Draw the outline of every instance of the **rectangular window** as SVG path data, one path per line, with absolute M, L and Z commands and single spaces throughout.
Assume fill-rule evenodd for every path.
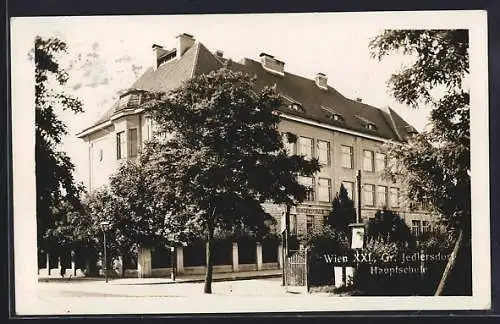
M 128 132 L 129 153 L 129 156 L 132 157 L 136 157 L 138 152 L 138 144 L 137 129 L 133 128 L 135 129 L 129 129 Z
M 374 152 L 369 150 L 364 150 L 364 154 L 363 167 L 364 171 L 374 172 Z
M 353 167 L 353 147 L 349 146 L 343 145 L 341 146 L 342 160 L 342 167 L 352 169 Z
M 314 215 L 307 215 L 306 218 L 306 231 L 309 232 L 313 229 L 314 225 Z
M 300 151 L 300 155 L 301 155 L 305 156 L 305 159 L 310 160 L 312 159 L 313 155 L 313 139 L 305 137 L 300 137 L 299 140 Z
M 387 194 L 388 194 L 386 186 L 377 186 L 377 200 L 378 206 L 385 207 L 383 206 L 387 206 Z
M 117 158 L 118 160 L 124 158 L 126 154 L 126 144 L 124 131 L 120 132 L 119 131 L 116 135 L 116 142 Z
M 390 201 L 391 207 L 399 207 L 399 188 L 391 187 L 390 190 Z
M 295 155 L 296 153 L 296 148 L 295 150 L 296 145 L 297 144 L 293 142 L 289 142 L 288 139 L 287 133 L 283 133 L 282 135 L 283 141 L 284 146 L 289 156 Z
M 429 221 L 422 221 L 422 233 L 425 233 L 430 232 L 431 229 Z
M 318 150 L 318 159 L 319 163 L 325 165 L 329 165 L 330 148 L 329 143 L 328 141 L 318 140 L 317 144 Z
M 354 200 L 354 183 L 352 182 L 347 181 L 343 181 L 342 184 L 346 190 L 349 198 L 352 200 Z
M 364 193 L 363 198 L 365 207 L 366 206 L 374 206 L 375 202 L 375 185 L 369 184 L 365 184 L 364 187 Z
M 421 224 L 420 220 L 412 220 L 411 230 L 413 235 L 418 236 L 421 234 Z
M 331 192 L 331 180 L 329 179 L 323 178 L 319 178 L 318 181 L 318 200 L 324 202 L 330 202 Z
M 310 177 L 306 177 L 300 176 L 298 178 L 299 185 L 300 184 L 306 187 L 307 188 L 306 199 L 304 200 L 309 201 L 313 201 L 315 200 L 314 195 L 314 178 Z
M 386 155 L 382 153 L 376 153 L 376 164 L 375 162 L 377 172 L 382 172 L 385 170 L 386 166 Z
M 297 235 L 298 233 L 297 219 L 297 215 L 295 214 L 291 214 L 290 217 L 290 233 L 293 235 Z

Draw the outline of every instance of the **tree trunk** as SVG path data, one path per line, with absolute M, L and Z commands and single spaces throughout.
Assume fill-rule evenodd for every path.
M 209 294 L 213 293 L 212 292 L 212 282 L 213 266 L 212 257 L 214 228 L 213 227 L 212 220 L 210 220 L 209 219 L 207 228 L 208 230 L 207 242 L 206 253 L 206 273 L 204 287 L 204 293 Z
M 463 230 L 460 230 L 459 235 L 455 244 L 452 254 L 449 259 L 446 266 L 438 286 L 435 292 L 435 296 L 441 296 L 449 278 L 450 274 L 455 266 L 458 253 L 462 245 L 463 239 Z

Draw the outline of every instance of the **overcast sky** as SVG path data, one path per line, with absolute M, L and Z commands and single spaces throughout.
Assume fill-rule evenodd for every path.
M 430 20 L 435 27 L 443 27 L 443 14 L 433 16 L 428 14 L 364 13 L 353 14 L 309 13 L 305 14 L 265 14 L 147 16 L 23 18 L 13 22 L 13 38 L 18 37 L 18 42 L 24 41 L 26 60 L 35 34 L 43 37 L 56 36 L 65 41 L 70 52 L 59 60 L 71 75 L 66 90 L 81 99 L 84 104 L 85 113 L 77 115 L 62 112 L 61 117 L 68 126 L 70 134 L 66 137 L 63 148 L 68 152 L 76 166 L 76 179 L 86 180 L 88 169 L 88 147 L 74 135 L 87 127 L 112 105 L 119 91 L 128 87 L 152 64 L 151 44 L 156 43 L 172 49 L 176 44 L 175 36 L 181 33 L 191 34 L 211 51 L 222 50 L 225 56 L 237 61 L 245 57 L 256 59 L 261 52 L 266 52 L 285 62 L 285 71 L 311 78 L 318 72 L 326 74 L 330 85 L 349 98 L 361 97 L 365 103 L 378 107 L 389 106 L 396 110 L 403 118 L 420 130 L 426 125 L 429 110 L 424 107 L 417 110 L 396 103 L 388 91 L 387 81 L 391 75 L 410 61 L 396 54 L 380 62 L 370 57 L 368 45 L 372 38 L 387 28 L 428 28 Z M 446 26 L 460 24 L 459 18 L 450 15 L 446 21 Z

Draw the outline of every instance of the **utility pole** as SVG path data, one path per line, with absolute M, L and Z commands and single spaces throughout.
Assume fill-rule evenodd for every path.
M 283 286 L 285 286 L 287 281 L 286 279 L 287 273 L 287 259 L 289 248 L 289 229 L 290 223 L 289 219 L 290 207 L 287 203 L 285 209 L 283 212 L 283 216 L 281 221 L 284 222 L 284 227 L 282 223 L 282 262 L 283 267 L 282 276 L 282 281 Z
M 361 221 L 361 170 L 359 170 L 358 169 L 356 178 L 357 180 L 357 208 L 356 219 L 356 223 L 360 223 Z

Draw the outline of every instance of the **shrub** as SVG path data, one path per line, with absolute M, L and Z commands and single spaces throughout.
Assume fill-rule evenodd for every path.
M 454 243 L 453 239 L 448 232 L 430 232 L 420 236 L 420 246 L 410 246 L 406 244 L 379 239 L 369 239 L 364 248 L 362 253 L 371 253 L 374 260 L 379 260 L 372 264 L 361 263 L 357 270 L 355 280 L 355 288 L 363 293 L 361 295 L 391 295 L 395 296 L 402 295 L 433 295 L 438 284 L 447 261 L 447 259 L 425 259 L 427 256 L 440 254 L 443 256 L 450 254 Z M 412 271 L 408 273 L 399 273 L 390 275 L 386 274 L 374 274 L 372 267 L 376 267 L 383 268 L 412 268 Z M 382 256 L 394 258 L 395 262 L 381 262 Z M 403 254 L 409 257 L 413 257 L 403 261 Z M 422 265 L 425 269 L 425 272 L 421 273 Z M 420 257 L 424 254 L 424 261 Z
M 372 263 L 364 262 L 358 264 L 354 280 L 354 288 L 358 290 L 361 295 L 373 295 L 378 296 L 389 295 L 411 295 L 411 288 L 408 290 L 410 281 L 407 275 L 396 275 L 374 274 L 372 267 L 387 268 L 396 266 L 400 257 L 403 252 L 407 253 L 409 251 L 408 247 L 404 244 L 389 241 L 389 240 L 369 238 L 362 252 L 366 254 L 371 253 L 371 259 L 376 261 Z M 382 257 L 386 258 L 391 257 L 394 261 L 392 262 L 382 262 Z
M 314 228 L 304 236 L 301 239 L 301 243 L 308 249 L 309 275 L 309 284 L 312 286 L 316 286 L 329 285 L 333 284 L 333 264 L 327 264 L 324 260 L 324 254 L 345 255 L 349 254 L 349 245 L 348 240 L 344 232 L 335 230 L 328 225 Z
M 345 187 L 341 184 L 339 191 L 336 195 L 332 202 L 332 209 L 326 220 L 327 224 L 333 228 L 340 231 L 349 232 L 349 224 L 356 222 L 356 211 L 354 205 L 354 201 L 348 197 L 348 193 Z
M 374 239 L 372 238 L 367 241 L 363 250 L 363 253 L 371 253 L 373 258 L 376 260 L 381 260 L 383 256 L 385 257 L 390 256 L 396 259 L 398 255 L 405 250 L 403 245 L 395 242 L 387 241 L 380 239 Z
M 455 232 L 445 229 L 439 229 L 434 231 L 422 233 L 417 239 L 419 243 L 419 247 L 423 249 L 426 253 L 447 252 L 452 252 L 455 242 L 457 238 Z
M 336 230 L 327 225 L 325 226 L 321 226 L 315 227 L 305 235 L 301 239 L 301 243 L 313 253 L 321 253 L 325 252 L 334 253 L 345 253 L 349 247 L 349 243 L 345 233 L 341 231 Z
M 390 210 L 385 209 L 377 211 L 374 218 L 369 219 L 367 226 L 367 238 L 372 239 L 381 240 L 389 242 L 403 243 L 407 245 L 414 245 L 415 242 L 410 230 L 402 218 L 396 213 Z

